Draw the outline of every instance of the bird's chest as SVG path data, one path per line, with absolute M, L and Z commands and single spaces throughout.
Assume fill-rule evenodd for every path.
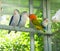
M 21 19 L 19 26 L 23 26 L 21 27 L 25 26 L 27 20 L 28 20 L 26 16 L 22 16 Z
M 43 29 L 42 25 L 36 20 L 32 20 L 33 25 L 37 28 L 35 29 L 42 30 Z
M 14 16 L 11 24 L 13 25 L 17 25 L 19 21 L 20 16 Z
M 21 24 L 26 23 L 26 18 L 24 17 L 22 17 L 21 22 Z
M 16 16 L 13 18 L 14 22 L 20 21 L 19 20 L 19 16 Z

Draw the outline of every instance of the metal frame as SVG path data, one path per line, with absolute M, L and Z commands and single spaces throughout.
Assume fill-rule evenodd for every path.
M 51 25 L 50 21 L 51 23 L 50 18 L 50 0 L 43 0 L 43 16 L 44 18 L 48 18 L 49 19 L 49 23 L 47 28 L 46 26 L 48 32 L 49 32 L 50 35 L 51 33 Z M 44 36 L 44 51 L 52 51 L 51 38 L 51 36 L 46 36 L 48 35 Z
M 13 7 L 17 7 L 28 8 L 29 6 L 18 5 L 8 4 L 7 5 L 6 3 L 2 4 L 2 8 L 4 6 L 11 7 L 9 6 Z M 37 8 L 41 8 L 39 7 L 35 7 L 35 6 L 33 7 L 37 9 Z
M 34 33 L 31 33 L 30 31 L 30 51 L 34 51 L 34 47 L 35 49 L 34 44 Z M 33 12 L 33 0 L 29 0 L 29 14 L 32 14 Z M 30 23 L 30 27 L 32 27 L 31 21 Z

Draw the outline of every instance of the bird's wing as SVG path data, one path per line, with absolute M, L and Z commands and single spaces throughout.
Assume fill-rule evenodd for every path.
M 13 19 L 13 15 L 10 20 L 9 24 L 10 26 Z
M 41 22 L 40 24 L 38 20 L 33 20 L 32 22 L 37 29 L 43 29 L 47 28 L 43 26 Z
M 41 23 L 41 26 L 45 29 L 47 28 Z
M 18 27 L 21 20 L 21 17 L 23 16 L 20 15 L 19 21 L 17 25 Z
M 32 23 L 35 25 L 40 26 L 40 22 L 39 24 L 38 20 L 32 20 Z

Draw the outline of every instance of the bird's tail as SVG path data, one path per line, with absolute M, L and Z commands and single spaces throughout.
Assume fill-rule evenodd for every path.
M 9 29 L 8 33 L 9 35 L 11 31 Z M 17 32 L 16 30 L 15 33 Z
M 39 33 L 37 33 L 37 36 L 40 37 L 42 35 Z
M 11 31 L 9 29 L 8 33 L 9 35 Z
M 17 32 L 16 30 L 15 33 Z

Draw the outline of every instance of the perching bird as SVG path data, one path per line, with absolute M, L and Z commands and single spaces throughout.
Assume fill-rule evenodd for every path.
M 12 26 L 18 26 L 18 25 L 20 18 L 20 14 L 19 10 L 15 9 L 14 12 L 13 16 L 11 17 L 9 25 Z M 8 34 L 11 32 L 9 29 Z M 16 34 L 16 31 L 15 32 Z
M 60 22 L 60 8 L 54 15 L 52 18 L 52 21 L 55 22 Z
M 36 29 L 39 30 L 43 31 L 44 32 L 46 27 L 44 26 L 48 26 L 47 25 L 46 21 L 47 22 L 49 21 L 45 18 L 43 22 L 44 23 L 39 23 L 39 20 L 38 22 L 37 18 L 35 14 L 30 14 L 29 16 L 30 20 L 33 24 Z M 46 24 L 44 24 L 45 22 Z
M 28 19 L 28 15 L 27 11 L 23 11 L 21 15 L 21 21 L 19 23 L 19 28 L 24 27 L 25 27 L 26 22 Z

